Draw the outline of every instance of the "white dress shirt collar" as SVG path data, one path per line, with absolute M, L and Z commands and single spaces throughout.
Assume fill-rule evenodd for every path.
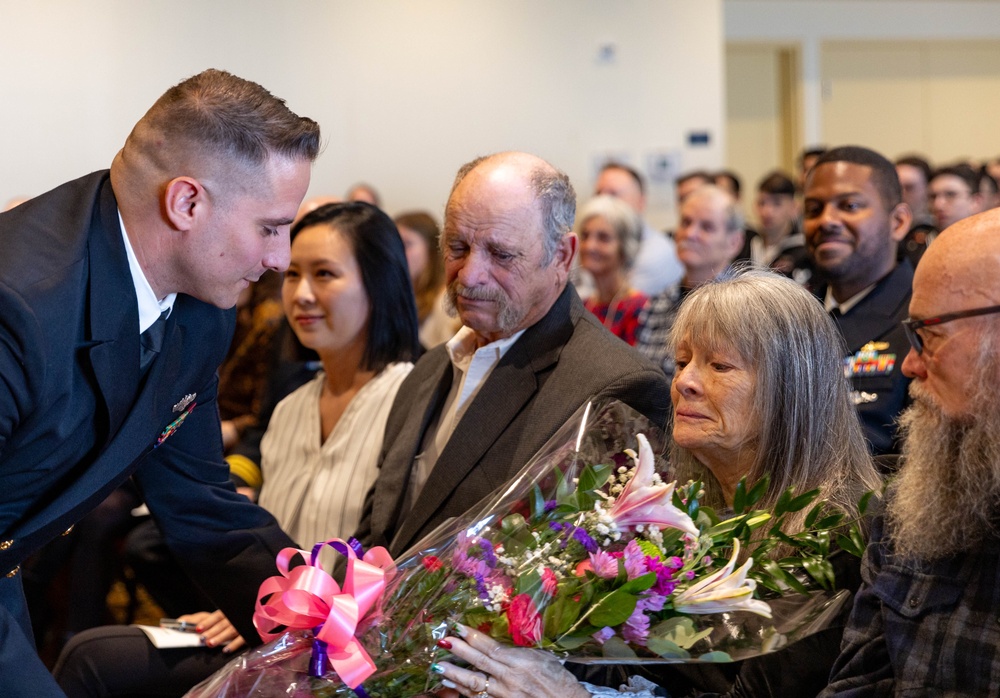
M 162 299 L 157 298 L 140 265 L 125 229 L 124 222 L 119 211 L 119 221 L 125 245 L 131 275 L 137 298 L 139 319 L 139 330 L 140 334 L 150 327 L 160 316 L 163 312 L 171 310 L 176 298 L 176 293 L 169 294 Z

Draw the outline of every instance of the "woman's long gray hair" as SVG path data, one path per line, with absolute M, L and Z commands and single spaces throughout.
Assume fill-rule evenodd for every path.
M 793 281 L 770 271 L 747 269 L 698 288 L 686 298 L 677 316 L 669 339 L 672 351 L 682 339 L 706 350 L 723 349 L 737 352 L 756 374 L 752 413 L 756 418 L 756 437 L 745 446 L 756 451 L 747 479 L 749 486 L 767 475 L 771 480 L 767 491 L 755 508 L 772 509 L 784 490 L 793 485 L 798 494 L 819 487 L 823 497 L 850 517 L 858 515 L 858 503 L 864 492 L 881 489 L 881 481 L 866 446 L 842 366 L 846 350 L 837 327 L 815 297 Z M 671 455 L 681 478 L 703 479 L 712 504 L 721 505 L 721 492 L 715 477 L 687 451 L 674 444 Z M 808 508 L 790 519 L 787 532 L 799 531 Z

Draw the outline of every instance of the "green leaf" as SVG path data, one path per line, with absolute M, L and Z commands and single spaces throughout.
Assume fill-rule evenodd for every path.
M 564 474 L 559 469 L 555 469 L 555 474 L 557 482 L 556 489 L 556 500 L 558 504 L 565 504 L 571 506 L 575 504 L 575 497 L 576 489 L 575 485 L 566 479 Z
M 829 560 L 819 556 L 815 557 L 810 556 L 802 559 L 802 567 L 819 585 L 825 589 L 832 591 L 835 586 L 835 576 L 833 567 Z
M 812 529 L 817 519 L 822 512 L 825 502 L 820 502 L 811 509 L 804 520 L 803 525 L 806 530 Z
M 797 512 L 803 509 L 814 501 L 820 494 L 820 489 L 814 489 L 797 496 L 791 497 L 787 504 L 786 512 Z M 788 492 L 792 492 L 792 488 L 789 488 Z
M 556 645 L 563 650 L 570 651 L 577 649 L 591 640 L 590 633 L 588 635 L 576 636 L 567 635 L 561 637 L 556 641 Z
M 774 515 L 779 517 L 788 511 L 788 506 L 793 496 L 793 488 L 789 486 L 780 496 L 774 508 Z
M 577 487 L 577 492 L 590 492 L 598 489 L 604 486 L 611 475 L 612 467 L 610 464 L 597 464 L 595 465 L 587 465 L 580 474 Z
M 523 529 L 526 523 L 524 518 L 521 514 L 515 513 L 504 517 L 501 522 L 501 532 L 507 536 L 511 536 L 521 529 Z
M 746 498 L 747 494 L 746 489 L 746 477 L 740 479 L 735 489 L 733 499 L 733 504 L 732 508 L 735 514 L 739 515 L 744 513 L 746 508 Z
M 558 595 L 545 610 L 543 615 L 544 629 L 545 636 L 552 639 L 559 638 L 570 630 L 580 615 L 582 608 L 580 602 L 575 602 L 570 595 Z
M 616 590 L 597 598 L 591 608 L 586 620 L 592 624 L 599 627 L 609 626 L 614 627 L 627 621 L 634 611 L 637 603 L 637 596 L 620 590 Z
M 656 638 L 666 640 L 684 649 L 689 649 L 700 640 L 710 635 L 712 631 L 711 627 L 701 631 L 697 631 L 692 619 L 686 616 L 669 618 L 657 624 L 650 629 L 649 638 Z
M 872 497 L 876 495 L 876 491 L 872 490 L 865 493 L 860 499 L 858 508 L 860 516 L 864 516 L 866 513 L 870 504 Z
M 647 648 L 661 657 L 669 659 L 689 659 L 691 654 L 672 641 L 662 638 L 656 638 L 650 637 L 647 641 Z
M 602 655 L 609 658 L 628 659 L 634 659 L 638 656 L 619 636 L 613 636 L 602 645 Z
M 656 582 L 657 577 L 655 572 L 651 572 L 635 578 L 629 581 L 619 588 L 618 591 L 629 593 L 640 593 L 647 590 L 653 586 Z
M 707 662 L 726 663 L 734 662 L 732 658 L 728 653 L 720 651 L 715 651 L 703 654 L 698 657 L 699 660 Z
M 545 500 L 540 488 L 537 484 L 532 489 L 530 493 L 530 502 L 532 515 L 533 519 L 539 519 L 544 515 Z
M 769 476 L 765 475 L 751 488 L 747 496 L 747 507 L 753 507 L 758 503 L 766 493 L 769 486 Z
M 769 560 L 763 563 L 763 567 L 772 578 L 786 587 L 803 594 L 807 593 L 807 589 L 799 580 L 782 568 L 773 560 Z

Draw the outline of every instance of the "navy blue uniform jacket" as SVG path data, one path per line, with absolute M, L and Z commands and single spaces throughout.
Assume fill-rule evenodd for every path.
M 216 399 L 216 369 L 223 358 L 233 330 L 234 314 L 180 294 L 167 323 L 163 347 L 143 381 L 140 376 L 137 302 L 108 171 L 80 178 L 0 215 L 0 675 L 10 695 L 59 695 L 34 651 L 18 573 L 20 562 L 50 539 L 63 533 L 132 474 L 174 553 L 249 641 L 258 639 L 250 621 L 256 589 L 264 577 L 275 573 L 274 555 L 291 543 L 271 516 L 233 491 L 223 459 Z

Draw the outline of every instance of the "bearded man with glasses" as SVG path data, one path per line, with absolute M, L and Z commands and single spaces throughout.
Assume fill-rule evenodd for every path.
M 1000 320 L 1000 211 L 993 210 L 965 219 L 946 230 L 927 250 L 915 272 L 909 318 L 904 323 L 911 345 L 902 369 L 912 380 L 909 391 L 913 401 L 900 417 L 903 444 L 902 465 L 888 494 L 885 512 L 875 520 L 862 568 L 864 584 L 858 594 L 831 684 L 823 696 L 844 695 L 859 696 L 919 693 L 923 695 L 996 695 L 1000 689 L 1000 443 L 1000 356 L 997 351 Z

